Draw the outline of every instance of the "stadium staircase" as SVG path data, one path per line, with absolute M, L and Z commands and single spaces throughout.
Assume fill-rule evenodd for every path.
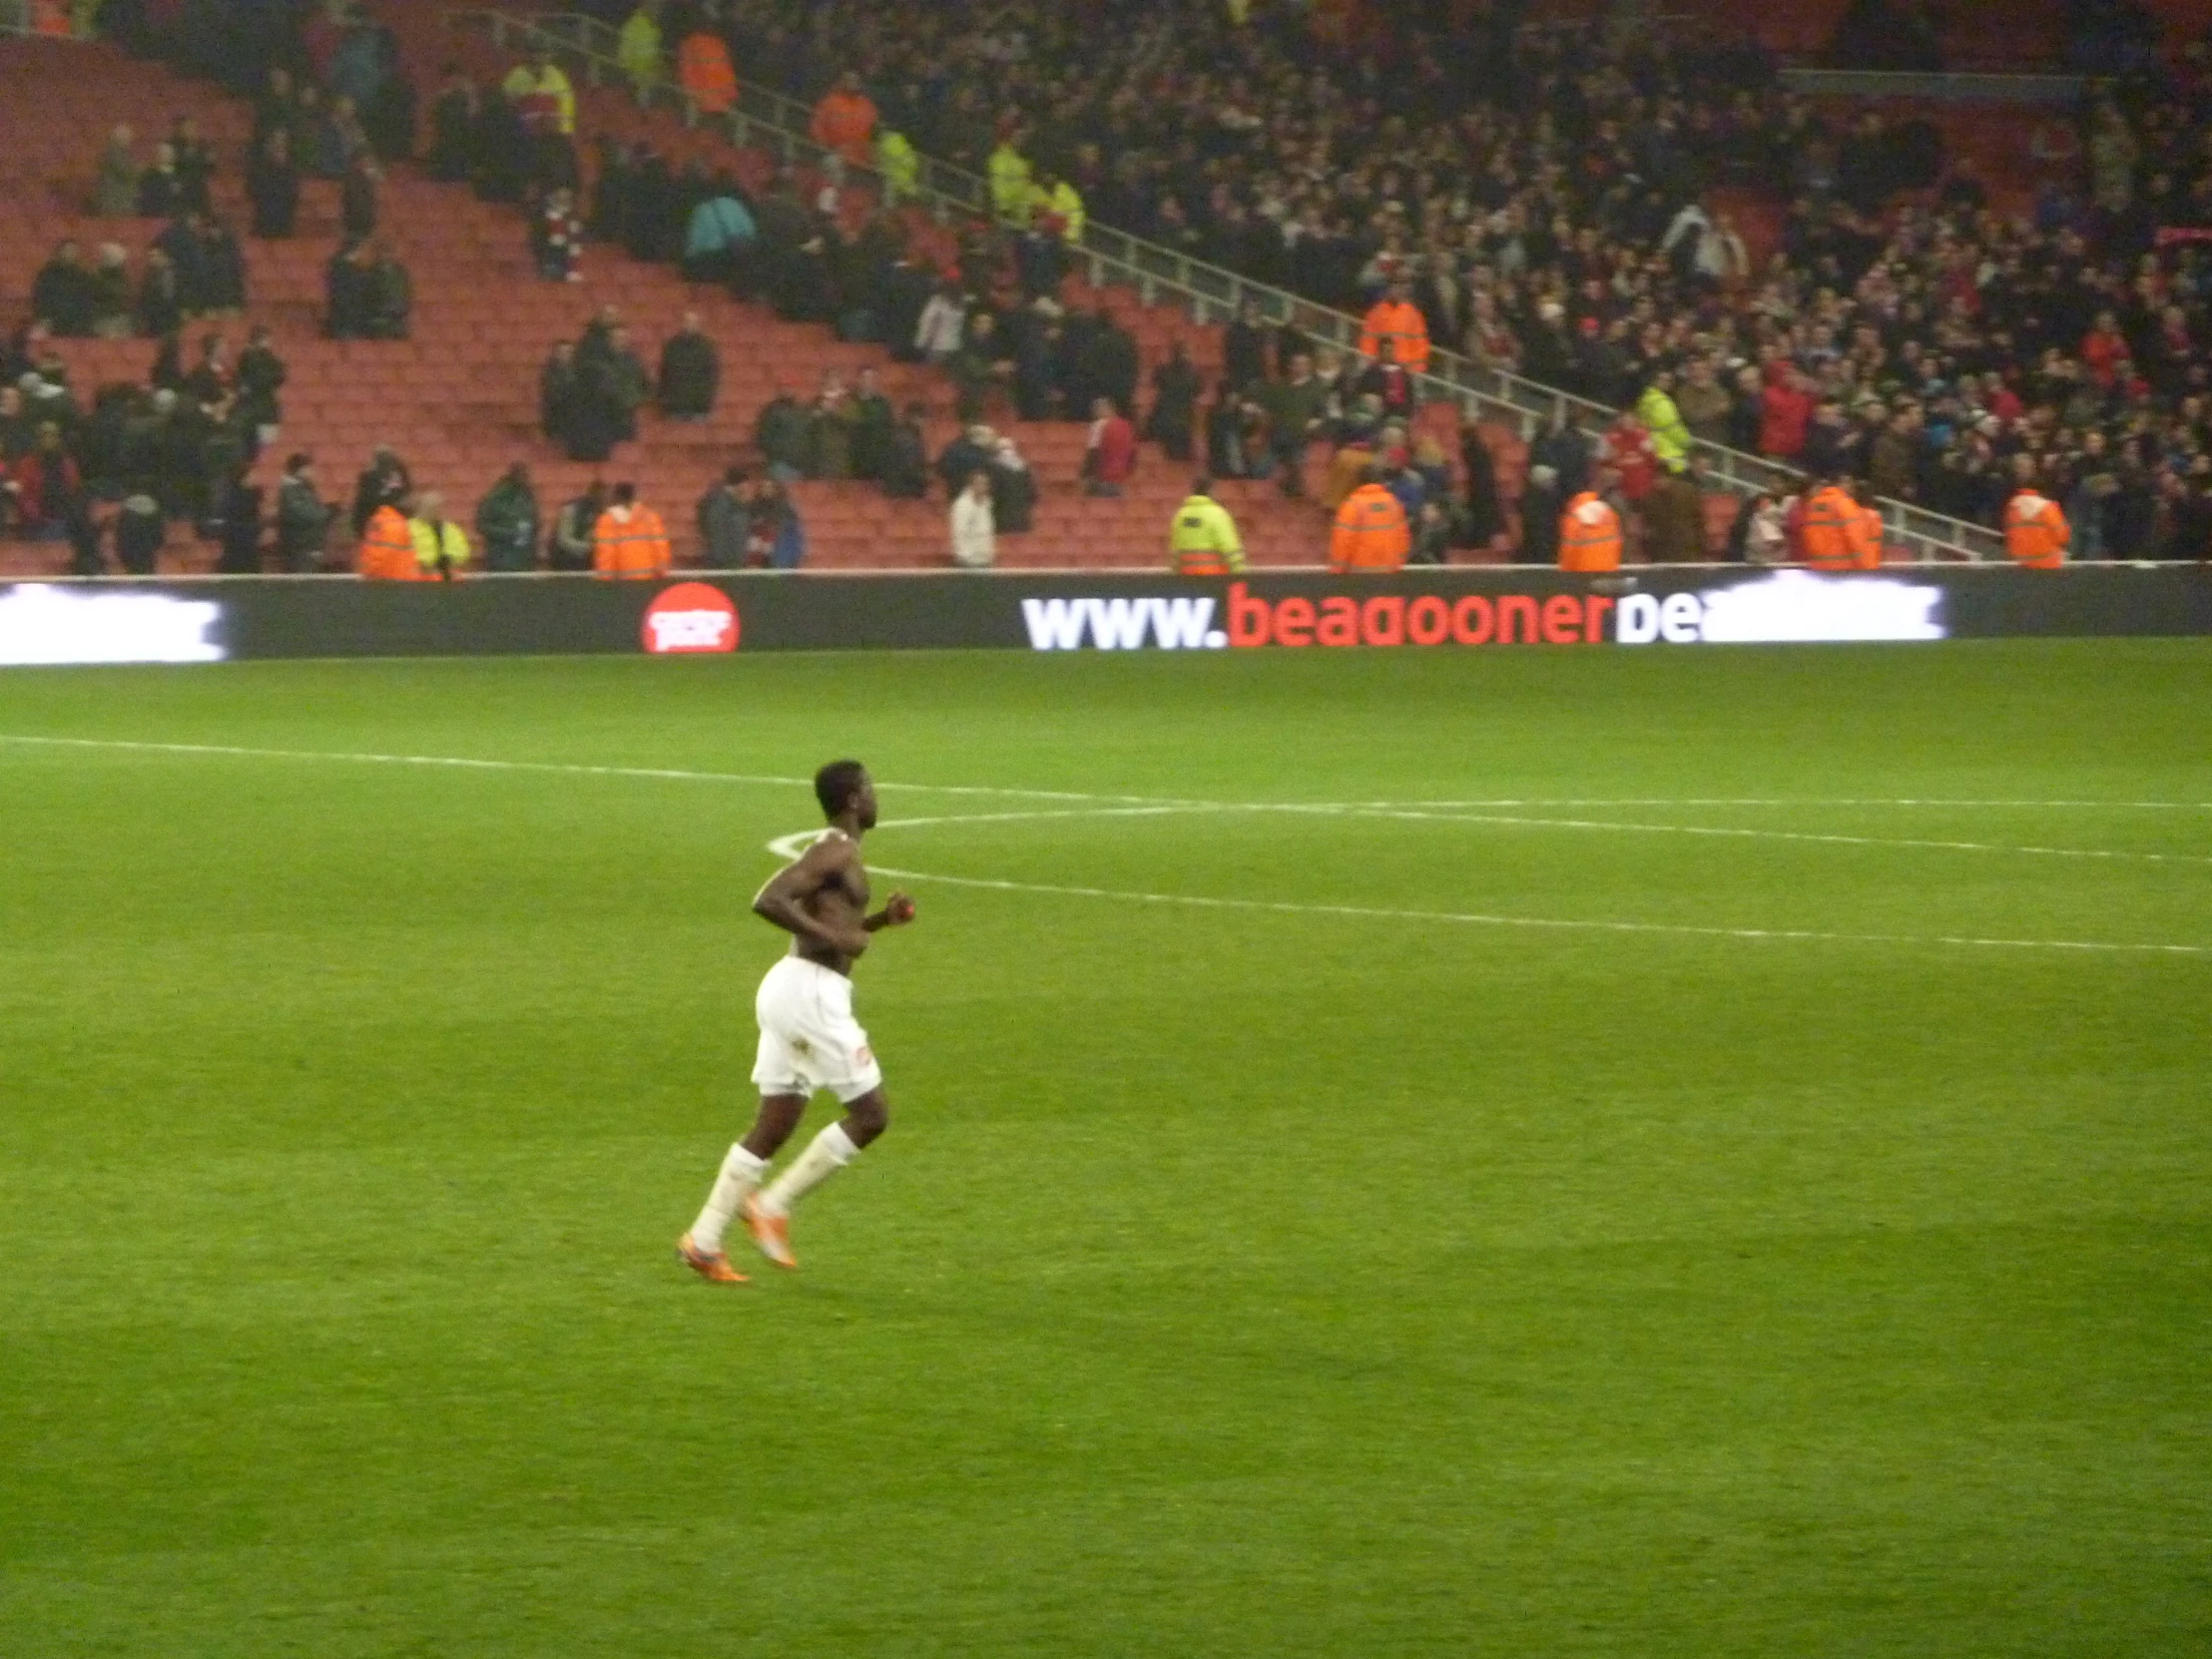
M 326 495 L 344 491 L 377 442 L 390 443 L 461 518 L 511 461 L 529 462 L 547 513 L 595 477 L 633 479 L 669 521 L 681 561 L 694 550 L 693 503 L 728 463 L 753 460 L 753 422 L 780 380 L 806 397 L 826 370 L 877 365 L 892 401 L 926 404 L 932 452 L 951 436 L 950 391 L 939 374 L 891 362 L 880 347 L 849 344 L 603 247 L 587 251 L 582 283 L 546 283 L 531 271 L 520 214 L 399 167 L 385 180 L 378 228 L 414 277 L 414 327 L 408 341 L 332 341 L 321 337 L 323 266 L 337 245 L 336 185 L 305 186 L 297 235 L 289 242 L 246 242 L 251 320 L 270 324 L 289 369 L 282 436 L 261 463 L 265 482 L 291 448 L 315 453 Z M 111 123 L 132 118 L 144 149 L 180 114 L 191 114 L 218 149 L 217 208 L 240 230 L 247 222 L 240 174 L 252 116 L 243 103 L 102 43 L 7 41 L 0 50 L 0 312 L 23 316 L 35 273 L 61 239 L 124 245 L 136 271 L 159 223 L 87 216 L 92 166 Z M 684 425 L 644 412 L 640 438 L 603 465 L 571 462 L 537 432 L 538 370 L 557 339 L 575 337 L 589 314 L 607 302 L 618 306 L 649 363 L 686 308 L 699 310 L 724 357 L 723 393 L 711 420 Z M 1010 422 L 993 410 L 993 424 L 1015 436 L 1040 483 L 1034 533 L 1001 539 L 1000 563 L 1024 568 L 1151 567 L 1162 562 L 1165 525 L 1191 471 L 1149 447 L 1124 499 L 1086 498 L 1078 485 L 1083 426 Z M 869 483 L 819 481 L 798 488 L 814 567 L 920 567 L 948 563 L 943 502 L 891 502 Z M 1315 508 L 1283 501 L 1270 486 L 1225 483 L 1255 564 L 1315 564 L 1326 558 L 1326 526 Z M 759 182 L 770 161 L 641 111 L 622 93 L 581 89 L 580 133 L 650 134 L 663 152 L 738 166 Z M 414 75 L 425 88 L 457 47 L 487 74 L 507 68 L 506 56 L 447 35 L 429 8 L 393 7 Z M 156 346 L 130 339 L 60 341 L 80 401 L 105 382 L 145 380 Z M 1149 364 L 1180 336 L 1203 365 L 1219 364 L 1219 332 L 1109 293 L 1100 296 L 1134 325 Z M 52 572 L 64 556 L 57 548 L 4 544 L 0 571 Z M 214 553 L 173 539 L 164 568 L 204 568 Z M 242 344 L 244 322 L 222 329 Z

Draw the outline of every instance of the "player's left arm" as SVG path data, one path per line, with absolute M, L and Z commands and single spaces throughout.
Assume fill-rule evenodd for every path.
M 871 933 L 887 928 L 905 925 L 915 919 L 916 907 L 912 898 L 904 893 L 894 891 L 887 899 L 882 909 L 864 918 L 861 924 L 864 930 Z

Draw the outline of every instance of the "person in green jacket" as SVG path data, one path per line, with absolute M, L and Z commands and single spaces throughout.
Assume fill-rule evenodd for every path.
M 619 31 L 618 61 L 641 95 L 663 78 L 663 43 L 659 20 L 659 0 L 643 0 Z
M 1655 370 L 1635 407 L 1636 416 L 1649 431 L 1655 456 L 1668 473 L 1682 473 L 1686 468 L 1690 449 L 1695 441 L 1671 393 L 1674 382 L 1671 370 Z
M 883 206 L 893 207 L 918 193 L 919 157 L 912 144 L 903 134 L 893 130 L 878 130 L 874 143 L 875 164 L 882 180 Z
M 408 526 L 417 564 L 423 579 L 451 581 L 461 573 L 472 555 L 466 532 L 459 525 L 444 519 L 442 496 L 435 492 L 425 492 L 420 498 Z
M 1189 576 L 1223 576 L 1243 573 L 1245 561 L 1239 532 L 1229 511 L 1211 497 L 1212 479 L 1202 474 L 1193 481 L 1192 494 L 1176 511 L 1170 534 L 1171 563 L 1177 574 Z
M 1031 216 L 1047 216 L 1058 224 L 1060 239 L 1071 247 L 1081 245 L 1086 221 L 1086 211 L 1082 197 L 1073 185 L 1063 177 L 1039 169 L 1031 189 Z
M 1015 145 L 1016 135 L 1009 135 L 998 144 L 988 157 L 987 172 L 994 213 L 1002 220 L 1026 225 L 1031 197 L 1031 164 Z
M 516 462 L 481 500 L 475 516 L 476 531 L 482 542 L 487 569 L 498 573 L 534 570 L 541 512 L 525 464 Z

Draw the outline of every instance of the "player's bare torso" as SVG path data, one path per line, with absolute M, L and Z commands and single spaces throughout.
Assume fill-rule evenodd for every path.
M 863 929 L 871 889 L 856 840 L 833 829 L 810 849 L 804 860 L 815 865 L 813 886 L 795 896 L 799 906 L 832 933 L 865 936 Z M 791 948 L 794 955 L 848 976 L 858 953 L 840 951 L 808 936 L 795 934 Z

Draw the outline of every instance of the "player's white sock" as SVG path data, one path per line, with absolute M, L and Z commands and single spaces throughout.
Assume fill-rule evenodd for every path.
M 725 1231 L 745 1200 L 759 1187 L 769 1164 L 746 1149 L 742 1143 L 734 1143 L 723 1164 L 704 1207 L 691 1232 L 695 1248 L 710 1254 L 721 1250 Z
M 787 1215 L 798 1199 L 855 1157 L 858 1150 L 839 1123 L 833 1123 L 822 1131 L 808 1147 L 760 1197 L 760 1206 L 772 1214 Z

